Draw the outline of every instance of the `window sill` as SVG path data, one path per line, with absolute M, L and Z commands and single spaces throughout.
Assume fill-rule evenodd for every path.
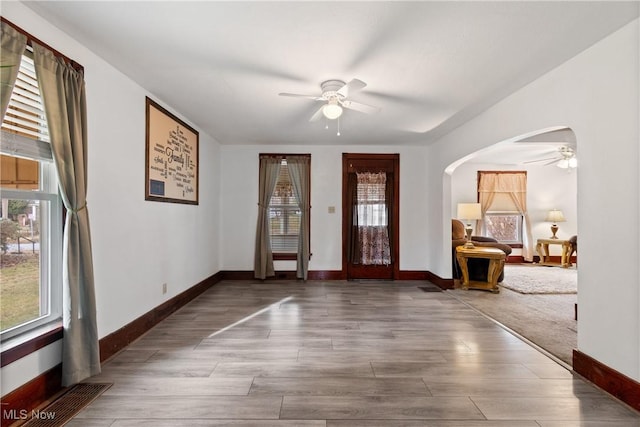
M 63 338 L 63 330 L 61 320 L 57 320 L 50 323 L 46 324 L 7 340 L 1 343 L 0 364 L 1 368 L 45 347 L 50 344 Z
M 288 260 L 293 260 L 293 261 L 297 260 L 297 254 L 293 253 L 273 253 L 273 260 L 275 261 Z M 313 254 L 309 254 L 309 259 L 311 259 L 312 255 Z
M 274 261 L 279 260 L 297 260 L 297 254 L 291 253 L 274 253 L 273 255 L 273 259 Z

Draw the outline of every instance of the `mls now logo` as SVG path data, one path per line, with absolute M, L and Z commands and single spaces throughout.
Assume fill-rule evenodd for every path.
M 3 409 L 2 414 L 2 419 L 7 420 L 24 420 L 28 418 L 28 411 L 24 409 L 20 410 L 16 409 Z
M 28 419 L 29 415 L 29 411 L 25 409 L 17 410 L 19 409 L 3 409 L 2 414 L 2 418 L 5 420 L 24 420 Z M 31 410 L 31 419 L 51 420 L 55 419 L 55 412 L 36 410 Z

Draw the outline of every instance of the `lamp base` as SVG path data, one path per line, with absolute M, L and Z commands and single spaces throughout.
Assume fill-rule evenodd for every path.
M 475 246 L 472 241 L 471 237 L 473 230 L 470 224 L 467 224 L 467 227 L 465 228 L 466 234 L 466 243 L 462 246 L 465 248 L 475 248 Z
M 471 249 L 475 248 L 475 246 L 471 240 L 467 240 L 467 242 L 462 246 L 467 249 Z
M 552 236 L 551 235 L 550 239 L 558 239 L 558 236 L 557 238 L 556 234 L 558 230 L 558 226 L 554 224 L 551 226 Z

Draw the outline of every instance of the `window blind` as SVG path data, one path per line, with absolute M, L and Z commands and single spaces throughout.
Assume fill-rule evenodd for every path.
M 277 182 L 269 206 L 269 224 L 270 230 L 272 251 L 275 253 L 297 253 L 298 249 L 298 239 L 300 228 L 301 213 L 298 200 L 295 194 L 288 170 L 286 159 L 283 159 L 281 165 Z
M 18 75 L 10 100 L 9 105 L 1 126 L 2 130 L 32 139 L 49 142 L 49 136 L 44 107 L 37 82 L 34 63 L 30 57 L 30 52 L 26 50 L 22 57 Z

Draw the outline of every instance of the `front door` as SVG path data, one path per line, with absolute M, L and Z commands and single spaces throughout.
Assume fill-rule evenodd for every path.
M 399 154 L 358 154 L 344 153 L 343 158 L 343 270 L 348 280 L 359 279 L 397 279 L 399 271 L 399 235 L 398 231 L 399 209 Z

